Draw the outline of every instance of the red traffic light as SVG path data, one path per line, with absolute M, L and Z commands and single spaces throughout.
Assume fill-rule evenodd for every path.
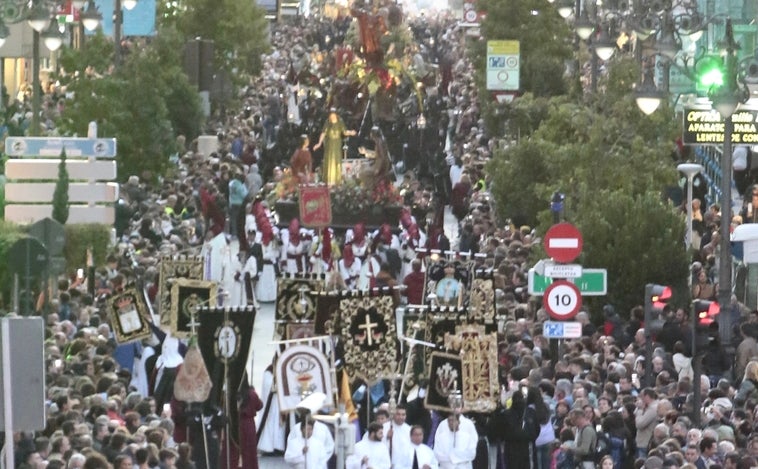
M 651 300 L 655 308 L 663 308 L 668 300 L 670 300 L 672 296 L 672 289 L 667 286 L 657 285 L 653 285 L 651 296 Z
M 716 317 L 720 312 L 720 307 L 717 302 L 702 300 L 696 300 L 694 303 L 694 310 L 698 325 L 707 326 L 714 322 Z

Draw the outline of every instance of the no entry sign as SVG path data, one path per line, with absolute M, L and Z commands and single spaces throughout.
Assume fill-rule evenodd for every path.
M 546 290 L 543 297 L 543 303 L 550 317 L 556 320 L 568 320 L 574 318 L 579 311 L 582 303 L 580 290 L 574 284 L 564 280 L 560 280 L 552 283 Z
M 576 259 L 582 251 L 583 243 L 583 239 L 581 234 L 575 226 L 569 223 L 560 223 L 554 225 L 548 229 L 543 242 L 546 253 L 557 262 L 568 263 Z

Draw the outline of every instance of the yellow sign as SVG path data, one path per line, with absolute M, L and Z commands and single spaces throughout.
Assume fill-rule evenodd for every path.
M 520 42 L 516 40 L 491 40 L 487 42 L 487 53 L 492 55 L 507 54 L 514 54 L 518 55 L 520 52 Z
M 684 120 L 683 143 L 695 145 L 716 144 L 722 144 L 724 141 L 725 121 L 716 110 L 702 110 L 685 108 Z M 732 115 L 733 129 L 731 140 L 733 144 L 758 144 L 758 112 L 751 110 L 741 110 Z

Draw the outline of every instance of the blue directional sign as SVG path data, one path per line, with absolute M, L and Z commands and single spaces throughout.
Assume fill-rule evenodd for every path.
M 572 321 L 568 322 L 564 322 L 546 321 L 543 325 L 543 337 L 550 339 L 579 338 L 582 334 L 582 328 L 581 323 Z
M 43 137 L 7 137 L 5 143 L 6 153 L 12 157 L 32 156 L 43 157 L 59 157 L 64 148 L 68 157 L 83 157 L 114 158 L 116 154 L 116 138 L 98 138 L 94 139 L 84 138 L 71 138 L 59 137 L 55 138 Z

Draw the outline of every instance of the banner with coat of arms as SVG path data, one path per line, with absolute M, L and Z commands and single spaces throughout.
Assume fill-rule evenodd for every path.
M 177 279 L 182 278 L 193 280 L 204 280 L 204 267 L 203 258 L 199 256 L 163 256 L 160 263 L 159 278 L 159 287 L 158 302 L 160 318 L 160 324 L 165 326 L 171 323 L 172 302 L 171 299 L 173 282 Z
M 113 297 L 109 300 L 110 310 L 110 321 L 116 341 L 120 344 L 143 339 L 148 338 L 153 334 L 150 327 L 149 313 L 144 296 L 141 292 L 136 289 L 129 289 Z

